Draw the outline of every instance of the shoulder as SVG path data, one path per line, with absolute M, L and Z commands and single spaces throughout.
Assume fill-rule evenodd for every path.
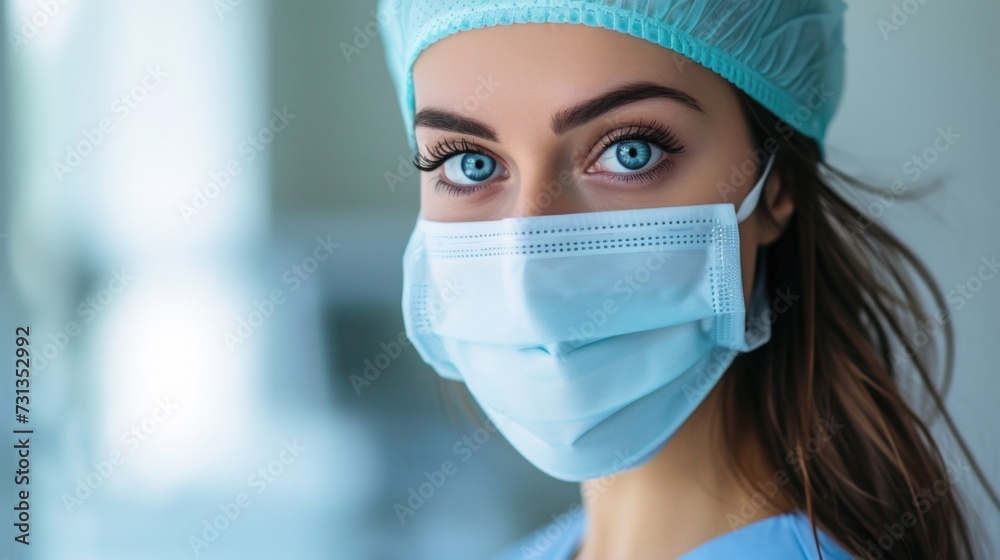
M 813 534 L 813 529 L 807 516 L 801 512 L 791 512 L 758 521 L 744 526 L 710 541 L 683 556 L 678 560 L 714 560 L 720 558 L 737 558 L 741 560 L 816 560 L 820 559 Z M 823 531 L 816 528 L 823 560 L 853 560 L 855 557 L 842 547 L 831 537 Z

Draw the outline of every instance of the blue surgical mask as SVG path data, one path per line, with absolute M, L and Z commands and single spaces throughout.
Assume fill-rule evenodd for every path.
M 639 466 L 654 456 L 693 412 L 738 354 L 763 345 L 771 337 L 768 320 L 746 321 L 741 269 L 738 224 L 752 214 L 773 162 L 773 156 L 737 212 L 730 203 L 511 218 L 473 222 L 436 222 L 419 217 L 404 256 L 403 313 L 406 333 L 424 361 L 445 378 L 463 381 L 491 420 L 518 451 L 542 471 L 565 481 L 584 481 Z M 768 310 L 763 265 L 758 270 L 752 308 L 759 314 Z

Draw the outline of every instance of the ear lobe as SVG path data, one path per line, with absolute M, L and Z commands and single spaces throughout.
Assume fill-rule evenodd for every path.
M 790 194 L 786 189 L 782 189 L 781 173 L 772 173 L 764 187 L 763 197 L 768 209 L 768 213 L 759 213 L 761 235 L 760 240 L 761 245 L 769 245 L 777 240 L 787 228 L 795 209 L 794 203 Z

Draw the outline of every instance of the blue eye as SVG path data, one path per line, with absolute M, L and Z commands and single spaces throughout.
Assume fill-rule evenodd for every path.
M 486 181 L 496 175 L 499 168 L 495 159 L 484 154 L 474 153 L 463 153 L 449 158 L 444 162 L 443 167 L 445 178 L 452 183 L 460 185 L 472 185 Z
M 617 161 L 626 168 L 633 170 L 640 169 L 648 163 L 651 157 L 652 152 L 650 145 L 645 142 L 630 141 L 618 144 L 616 152 Z
M 610 172 L 627 174 L 643 170 L 649 166 L 658 162 L 663 154 L 663 150 L 648 142 L 640 140 L 625 140 L 608 147 L 600 157 L 597 163 L 599 167 Z

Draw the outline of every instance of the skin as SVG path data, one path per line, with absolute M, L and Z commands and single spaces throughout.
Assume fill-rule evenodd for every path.
M 421 206 L 425 219 L 444 221 L 466 221 L 637 208 L 741 202 L 760 175 L 753 163 L 751 136 L 732 86 L 721 77 L 672 51 L 622 33 L 580 25 L 522 24 L 465 31 L 438 41 L 421 53 L 413 68 L 417 113 L 440 110 L 482 126 L 458 132 L 438 122 L 419 123 L 415 130 L 420 153 L 425 156 L 440 142 L 471 142 L 495 160 L 499 171 L 471 194 L 454 194 L 435 188 L 438 181 L 454 183 L 463 177 L 442 167 L 421 174 Z M 589 481 L 599 498 L 584 501 L 589 526 L 576 560 L 607 558 L 674 558 L 732 529 L 726 514 L 737 514 L 756 489 L 740 481 L 721 461 L 718 393 L 713 391 L 656 457 L 641 466 L 605 479 Z M 658 155 L 671 161 L 643 181 L 626 181 L 624 177 L 657 167 L 658 158 L 638 172 L 614 166 L 614 152 L 602 159 L 603 140 L 641 121 L 668 127 L 683 147 L 683 153 Z M 781 194 L 778 174 L 772 171 L 756 211 L 739 226 L 744 294 L 751 294 L 757 251 L 778 238 L 795 210 L 791 201 Z M 626 84 L 643 82 L 675 89 L 695 100 L 701 111 L 675 99 L 649 98 L 621 105 L 571 129 L 552 131 L 553 118 L 570 108 Z M 754 480 L 770 480 L 771 475 L 752 441 L 740 453 Z M 786 510 L 773 499 L 746 521 L 753 522 Z M 752 176 L 740 183 L 731 180 L 734 167 L 753 169 Z M 760 208 L 767 203 L 776 221 L 765 220 Z M 482 128 L 492 129 L 495 139 L 483 138 Z

